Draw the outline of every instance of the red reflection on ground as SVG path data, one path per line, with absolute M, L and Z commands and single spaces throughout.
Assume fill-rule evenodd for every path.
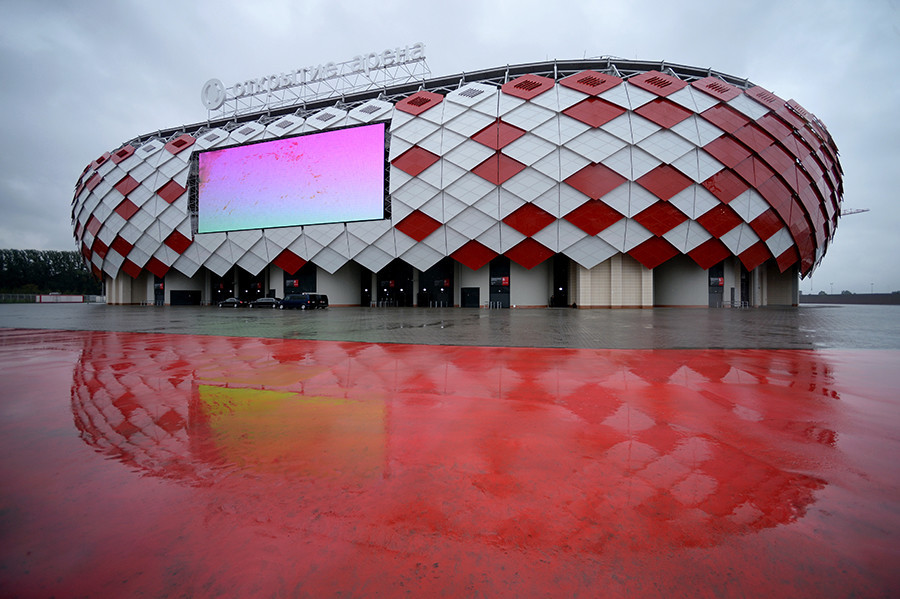
M 562 350 L 420 346 L 111 333 L 0 331 L 1 375 L 6 388 L 0 442 L 3 451 L 0 572 L 11 594 L 246 596 L 309 595 L 652 595 L 669 593 L 729 596 L 878 595 L 897 587 L 897 487 L 900 410 L 894 398 L 900 352 Z

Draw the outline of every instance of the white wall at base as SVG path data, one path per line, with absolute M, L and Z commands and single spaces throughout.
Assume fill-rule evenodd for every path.
M 510 262 L 510 306 L 549 306 L 550 285 L 552 281 L 548 284 L 548 279 L 551 275 L 552 260 L 547 260 L 529 270 L 514 262 Z
M 202 276 L 189 277 L 171 268 L 164 278 L 165 305 L 171 304 L 171 291 L 201 291 L 201 298 L 204 287 L 204 282 Z
M 284 288 L 285 274 L 284 270 L 277 266 L 270 264 L 268 267 L 268 286 L 267 290 L 275 290 L 275 297 L 282 298 L 284 294 Z
M 475 270 L 463 265 L 459 265 L 458 278 L 459 283 L 455 292 L 455 297 L 454 301 L 456 305 L 461 305 L 461 288 L 477 287 L 480 290 L 479 295 L 481 306 L 486 307 L 488 304 L 490 296 L 489 286 L 490 278 L 490 263 L 483 265 L 480 269 Z
M 153 282 L 153 275 L 143 271 L 136 279 L 132 279 L 126 272 L 120 271 L 115 278 L 106 277 L 107 304 L 114 305 L 121 305 L 153 303 L 154 299 Z
M 708 271 L 702 268 L 686 255 L 677 255 L 653 270 L 654 283 L 653 288 L 654 295 L 653 304 L 657 306 L 708 306 L 709 296 L 709 290 Z
M 321 268 L 317 269 L 317 293 L 326 294 L 330 305 L 358 306 L 360 302 L 360 287 L 361 267 L 354 262 L 348 262 L 334 273 L 330 274 Z
M 767 305 L 795 306 L 799 304 L 799 271 L 796 265 L 789 268 L 783 273 L 779 272 L 778 266 L 773 263 L 768 267 L 766 275 Z
M 653 303 L 653 287 L 654 283 L 652 272 L 632 257 L 619 253 L 590 269 L 576 265 L 574 275 L 574 291 L 573 296 L 578 307 L 585 308 L 651 307 Z

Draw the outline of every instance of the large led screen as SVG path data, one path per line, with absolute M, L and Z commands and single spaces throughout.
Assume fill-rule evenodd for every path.
M 201 152 L 198 155 L 198 233 L 204 233 L 380 219 L 385 218 L 385 142 L 386 124 L 378 123 Z

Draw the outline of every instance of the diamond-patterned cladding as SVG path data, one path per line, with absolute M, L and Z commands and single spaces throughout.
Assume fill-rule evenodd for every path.
M 636 86 L 644 90 L 663 97 L 667 96 L 679 90 L 688 85 L 687 83 L 671 75 L 655 71 L 649 71 L 629 78 L 628 83 Z
M 296 115 L 242 121 L 229 132 L 221 128 L 162 134 L 139 144 L 125 144 L 98 157 L 80 173 L 72 203 L 72 220 L 82 256 L 95 274 L 140 276 L 143 268 L 158 275 L 173 269 L 190 278 L 202 266 L 221 275 L 236 264 L 258 271 L 268 262 L 298 269 L 308 259 L 330 273 L 350 259 L 377 270 L 396 257 L 422 266 L 449 254 L 465 256 L 467 265 L 478 268 L 499 252 L 532 269 L 547 252 L 566 251 L 582 267 L 614 251 L 628 251 L 649 269 L 674 252 L 688 253 L 701 266 L 734 254 L 750 269 L 775 256 L 780 270 L 797 264 L 805 275 L 820 260 L 835 231 L 843 192 L 837 148 L 824 126 L 797 102 L 787 102 L 759 86 L 744 90 L 711 75 L 688 84 L 672 74 L 676 69 L 630 75 L 627 81 L 598 71 L 582 71 L 558 80 L 536 75 L 521 76 L 498 89 L 493 82 L 470 82 L 446 97 L 424 89 L 395 104 L 378 99 L 353 107 L 325 106 L 313 115 L 336 115 L 322 126 L 392 118 L 390 189 L 393 199 L 393 219 L 382 221 L 371 236 L 354 223 L 273 231 L 200 236 L 191 241 L 186 191 L 191 150 L 307 132 L 311 124 Z
M 475 240 L 471 240 L 465 244 L 450 255 L 453 259 L 473 270 L 478 270 L 499 254 Z
M 564 78 L 559 81 L 560 85 L 576 90 L 589 95 L 596 96 L 621 84 L 624 80 L 613 75 L 605 74 L 588 70 L 568 77 Z
M 554 79 L 536 75 L 524 75 L 506 83 L 501 86 L 501 91 L 505 94 L 525 100 L 530 100 L 547 91 L 555 85 Z
M 599 127 L 616 118 L 626 112 L 624 108 L 611 103 L 596 97 L 589 97 L 563 111 L 564 114 L 588 125 L 592 127 Z
M 687 217 L 670 203 L 664 201 L 660 201 L 636 215 L 634 219 L 656 236 L 661 236 L 682 223 L 687 220 Z
M 418 175 L 440 159 L 440 157 L 418 146 L 414 146 L 391 161 L 392 165 L 402 170 L 408 174 L 414 177 Z
M 546 227 L 552 222 L 556 220 L 554 216 L 543 210 L 534 204 L 526 203 L 503 219 L 504 223 L 528 237 L 532 236 Z
M 574 210 L 565 215 L 564 219 L 574 225 L 589 235 L 596 235 L 610 226 L 624 218 L 622 214 L 610 207 L 604 202 L 597 200 L 589 200 Z
M 693 183 L 691 179 L 669 165 L 663 164 L 639 178 L 636 182 L 662 200 L 667 200 L 679 193 Z
M 590 164 L 566 179 L 565 183 L 576 189 L 587 196 L 593 199 L 598 199 L 619 186 L 626 181 L 626 178 L 606 166 L 602 164 Z
M 526 132 L 519 128 L 499 120 L 489 125 L 471 137 L 475 141 L 495 150 L 498 150 L 504 147 L 523 136 Z
M 553 251 L 531 238 L 526 238 L 512 248 L 507 251 L 503 254 L 513 261 L 529 270 L 550 258 L 554 255 Z
M 430 235 L 441 226 L 440 222 L 420 211 L 414 211 L 396 225 L 396 229 L 400 231 L 419 242 L 420 242 Z
M 482 178 L 496 185 L 500 185 L 514 176 L 526 168 L 526 166 L 500 152 L 499 151 L 474 168 L 473 167 L 472 172 Z
M 658 98 L 645 104 L 634 111 L 643 117 L 665 128 L 669 128 L 683 121 L 693 114 L 691 111 L 675 103 L 663 98 Z
M 415 116 L 419 115 L 439 104 L 443 101 L 443 95 L 423 90 L 417 92 L 394 105 L 396 109 Z

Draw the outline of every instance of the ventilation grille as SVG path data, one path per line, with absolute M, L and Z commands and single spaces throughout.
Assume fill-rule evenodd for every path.
M 292 121 L 284 120 L 275 124 L 275 128 L 276 127 L 280 129 L 286 129 L 294 124 Z
M 188 144 L 188 141 L 180 138 L 172 142 L 172 146 L 176 148 L 180 148 L 183 147 Z
M 717 93 L 724 94 L 728 93 L 730 90 L 730 88 L 727 84 L 719 82 L 709 82 L 704 86 L 708 89 Z
M 460 92 L 459 95 L 463 97 L 470 98 L 474 98 L 484 93 L 483 89 L 476 88 L 474 87 L 470 87 Z
M 516 89 L 527 91 L 532 91 L 542 86 L 541 82 L 530 80 L 523 80 L 513 86 Z
M 588 75 L 577 80 L 577 83 L 583 85 L 590 87 L 599 87 L 608 81 L 607 79 L 599 77 L 592 75 Z
M 330 121 L 337 117 L 337 115 L 332 113 L 327 112 L 323 112 L 318 114 L 315 118 L 317 121 L 326 122 Z
M 252 127 L 249 126 L 242 128 L 238 133 L 245 136 L 250 134 L 254 132 L 256 130 Z
M 430 98 L 422 96 L 418 96 L 408 100 L 408 104 L 416 107 L 420 107 L 425 105 L 432 101 Z
M 660 89 L 663 89 L 673 84 L 670 80 L 669 80 L 659 76 L 653 76 L 645 80 L 645 84 L 651 85 Z
M 211 133 L 206 136 L 203 139 L 208 142 L 213 142 L 217 140 L 221 137 L 219 134 L 215 133 Z
M 381 110 L 381 107 L 377 105 L 370 105 L 362 107 L 359 111 L 366 114 L 372 114 Z

